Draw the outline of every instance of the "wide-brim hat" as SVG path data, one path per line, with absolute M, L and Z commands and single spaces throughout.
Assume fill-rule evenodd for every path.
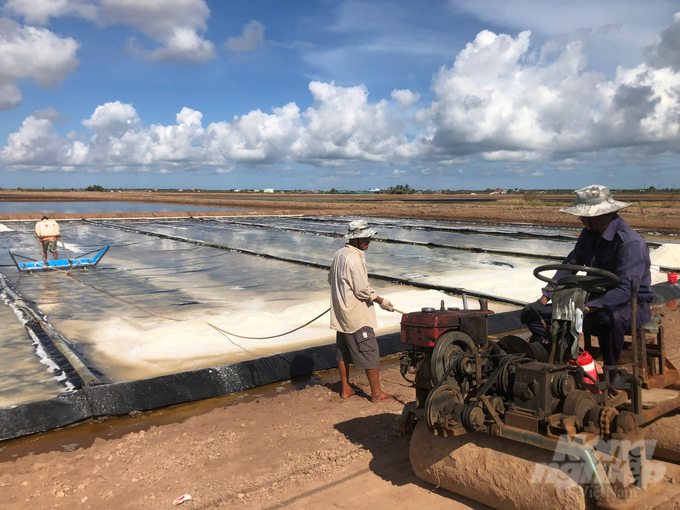
M 562 212 L 581 217 L 594 217 L 612 213 L 631 205 L 633 204 L 614 200 L 610 190 L 606 186 L 596 185 L 592 185 L 575 191 L 576 198 L 573 206 L 559 210 Z
M 369 226 L 366 220 L 355 220 L 350 222 L 348 226 L 348 233 L 343 237 L 346 239 L 354 239 L 369 238 L 378 233 L 377 231 L 369 227 Z

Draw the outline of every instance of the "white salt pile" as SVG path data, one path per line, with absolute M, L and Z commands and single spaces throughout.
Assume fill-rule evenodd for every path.
M 664 244 L 650 252 L 651 263 L 658 266 L 669 268 L 680 268 L 680 244 L 676 243 L 667 243 L 669 244 Z

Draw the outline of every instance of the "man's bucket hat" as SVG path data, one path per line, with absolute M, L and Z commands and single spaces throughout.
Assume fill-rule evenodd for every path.
M 568 208 L 562 209 L 559 211 L 581 217 L 594 217 L 612 213 L 631 205 L 633 204 L 614 200 L 610 190 L 606 186 L 598 185 L 592 185 L 575 191 L 576 195 L 574 205 Z
M 377 233 L 377 231 L 369 227 L 369 226 L 366 220 L 361 219 L 359 220 L 355 220 L 349 223 L 348 228 L 348 233 L 343 236 L 347 239 L 352 239 L 369 238 Z

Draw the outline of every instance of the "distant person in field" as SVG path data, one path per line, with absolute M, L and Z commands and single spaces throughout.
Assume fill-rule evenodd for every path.
M 618 215 L 617 211 L 632 204 L 616 201 L 607 187 L 599 185 L 592 185 L 576 191 L 575 205 L 560 211 L 579 217 L 584 227 L 573 250 L 562 263 L 588 266 L 606 270 L 619 276 L 619 285 L 605 292 L 591 294 L 585 308 L 584 332 L 597 336 L 605 365 L 614 367 L 618 365 L 624 341 L 624 333 L 631 323 L 631 280 L 636 279 L 638 284 L 636 324 L 641 327 L 651 319 L 650 303 L 652 299 L 649 251 L 645 240 Z M 552 315 L 552 305 L 546 305 L 552 296 L 553 284 L 548 284 L 539 300 L 526 305 L 521 314 L 521 319 L 528 327 L 535 338 L 547 343 L 547 334 L 540 321 L 541 317 L 550 322 Z M 616 387 L 625 388 L 625 383 L 614 368 L 610 373 L 610 379 Z M 554 277 L 555 281 L 573 272 L 567 270 L 558 270 Z
M 336 355 L 341 382 L 341 397 L 345 399 L 355 394 L 348 382 L 349 376 L 349 364 L 353 363 L 356 369 L 365 369 L 368 378 L 374 403 L 388 400 L 393 397 L 381 390 L 379 379 L 379 350 L 374 330 L 377 326 L 374 302 L 387 311 L 394 311 L 390 301 L 377 295 L 369 284 L 364 253 L 368 248 L 372 237 L 377 232 L 369 227 L 365 220 L 356 220 L 349 223 L 348 233 L 344 236 L 348 243 L 335 253 L 328 278 L 331 288 L 331 329 L 336 330 Z
M 35 232 L 41 245 L 44 263 L 47 267 L 47 262 L 48 252 L 51 252 L 55 260 L 58 259 L 57 246 L 57 239 L 61 238 L 58 223 L 54 220 L 50 220 L 47 215 L 43 215 L 40 221 L 36 223 Z

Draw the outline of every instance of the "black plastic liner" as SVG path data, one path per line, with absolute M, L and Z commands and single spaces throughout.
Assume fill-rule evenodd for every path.
M 84 383 L 80 376 L 62 353 L 58 350 L 53 341 L 46 333 L 37 321 L 33 320 L 24 325 L 26 329 L 32 331 L 51 360 L 54 361 L 61 370 L 66 376 L 66 380 L 72 384 L 74 388 L 81 388 Z
M 23 298 L 18 292 L 9 279 L 2 275 L 1 289 L 5 294 L 6 298 L 22 316 L 25 328 L 34 334 L 38 342 L 49 357 L 66 377 L 59 381 L 68 387 L 68 382 L 75 389 L 83 388 L 84 382 L 81 376 L 55 344 L 52 335 L 59 341 L 64 342 L 69 350 L 76 356 L 91 373 L 101 381 L 105 380 L 104 375 L 95 368 L 78 348 L 57 332 L 47 325 L 47 318 L 34 302 Z
M 0 409 L 0 441 L 53 429 L 92 417 L 110 415 L 123 415 L 134 411 L 147 410 L 230 394 L 317 371 L 336 367 L 335 346 L 331 344 L 243 362 L 141 380 L 85 386 L 81 389 L 48 400 L 18 405 Z M 524 328 L 519 319 L 520 311 L 491 314 L 488 320 L 488 330 L 491 335 Z M 407 350 L 398 333 L 378 337 L 381 356 Z M 654 302 L 661 303 L 680 298 L 680 285 L 663 283 L 653 286 L 655 297 Z
M 44 401 L 34 402 L 0 409 L 0 440 L 4 440 L 53 429 L 92 417 L 110 415 L 123 415 L 135 411 L 152 409 L 230 394 L 317 371 L 336 367 L 335 346 L 331 344 L 243 362 L 135 381 L 85 386 L 81 389 Z M 378 337 L 381 356 L 405 350 L 399 333 Z

